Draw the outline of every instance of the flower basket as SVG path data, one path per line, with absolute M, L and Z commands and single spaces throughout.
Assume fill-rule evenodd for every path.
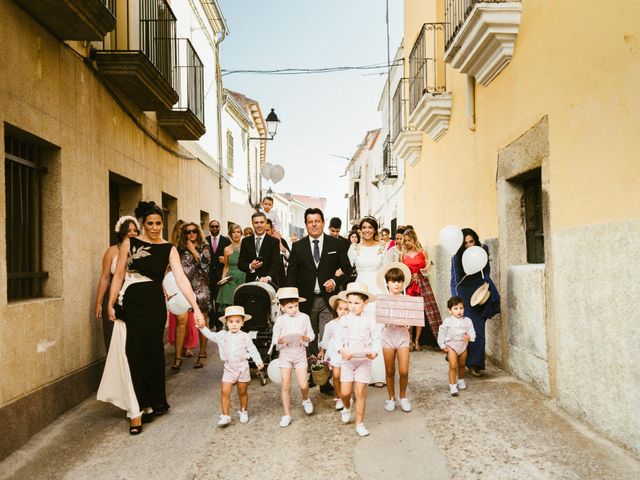
M 330 371 L 327 362 L 316 358 L 315 356 L 310 356 L 311 364 L 311 373 L 313 381 L 316 385 L 320 386 L 325 385 L 329 381 L 330 375 Z

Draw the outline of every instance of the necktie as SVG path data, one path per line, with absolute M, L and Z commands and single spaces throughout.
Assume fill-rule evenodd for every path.
M 315 263 L 318 264 L 320 260 L 319 241 L 319 240 L 315 239 L 317 240 L 313 240 L 314 245 L 313 250 L 313 255 Z
M 215 253 L 216 249 L 217 251 L 217 246 L 218 242 L 217 241 L 217 237 L 214 237 L 212 240 L 212 244 L 213 252 Z
M 260 252 L 261 245 L 262 241 L 262 237 L 256 237 L 256 255 L 259 256 Z

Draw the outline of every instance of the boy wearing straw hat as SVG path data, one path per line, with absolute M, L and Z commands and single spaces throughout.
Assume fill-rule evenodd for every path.
M 342 422 L 348 424 L 351 419 L 351 393 L 355 390 L 356 432 L 361 437 L 369 435 L 369 431 L 365 427 L 363 422 L 366 408 L 366 389 L 371 380 L 372 360 L 376 358 L 380 345 L 379 328 L 374 318 L 364 314 L 365 305 L 369 301 L 375 301 L 375 296 L 369 292 L 366 284 L 353 282 L 348 284 L 346 290 L 340 293 L 338 297 L 348 302 L 350 312 L 341 319 L 342 329 L 338 344 L 338 351 L 342 358 L 340 378 L 342 396 L 344 407 L 341 413 Z
M 221 386 L 221 413 L 219 417 L 218 426 L 225 427 L 231 422 L 230 411 L 230 399 L 233 385 L 236 384 L 240 402 L 239 421 L 244 424 L 250 420 L 247 412 L 248 402 L 248 386 L 250 381 L 249 356 L 260 371 L 264 366 L 259 353 L 248 333 L 241 331 L 244 322 L 250 319 L 251 315 L 245 314 L 244 307 L 240 306 L 230 306 L 225 309 L 225 314 L 219 318 L 227 326 L 228 330 L 213 332 L 206 327 L 204 320 L 199 320 L 197 325 L 203 335 L 218 344 L 220 358 L 225 362 Z
M 313 405 L 309 397 L 309 387 L 307 377 L 308 364 L 306 350 L 309 343 L 316 338 L 308 315 L 299 311 L 299 303 L 306 300 L 299 296 L 297 287 L 283 287 L 278 290 L 276 295 L 283 313 L 276 319 L 273 330 L 272 347 L 277 346 L 279 353 L 278 363 L 281 373 L 281 393 L 284 412 L 279 425 L 284 428 L 289 426 L 292 420 L 290 409 L 291 398 L 290 393 L 292 371 L 294 368 L 303 400 L 302 405 L 306 414 L 310 416 L 313 412 Z

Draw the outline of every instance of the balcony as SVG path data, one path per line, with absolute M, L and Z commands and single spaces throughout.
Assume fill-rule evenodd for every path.
M 174 85 L 176 78 L 175 72 L 177 51 L 176 28 L 176 18 L 166 0 L 140 0 L 136 2 L 118 2 L 123 7 L 119 12 L 116 29 L 105 36 L 104 43 L 105 49 L 93 53 L 100 73 L 106 81 L 120 91 L 142 110 L 149 111 L 170 110 L 179 99 Z
M 394 93 L 392 106 L 393 110 L 393 122 L 391 126 L 391 154 L 405 162 L 409 165 L 412 166 L 418 163 L 421 157 L 422 141 L 423 135 L 421 131 L 416 131 L 414 126 L 408 123 L 407 119 L 408 101 L 406 93 L 406 89 L 407 79 L 402 79 L 399 83 Z
M 387 136 L 383 146 L 383 162 L 382 183 L 389 185 L 395 183 L 398 177 L 397 159 L 392 155 L 391 146 L 391 137 Z
M 474 76 L 477 82 L 484 86 L 488 85 L 510 62 L 513 54 L 521 17 L 521 3 L 517 1 L 495 0 L 445 0 L 445 61 L 463 73 Z
M 179 94 L 178 104 L 171 110 L 157 111 L 158 124 L 170 133 L 177 140 L 198 140 L 206 131 L 204 123 L 204 67 L 189 39 L 179 39 L 177 43 L 178 47 L 177 64 L 174 73 L 174 82 Z
M 360 221 L 360 216 L 359 193 L 355 192 L 350 196 L 349 201 L 349 217 L 350 223 L 356 223 Z
M 116 23 L 115 12 L 115 0 L 13 0 L 18 4 L 29 14 L 60 40 L 83 40 L 87 41 L 102 40 L 105 34 L 113 29 Z
M 444 60 L 444 45 L 445 23 L 427 23 L 422 26 L 421 30 L 409 56 L 409 123 L 415 126 L 415 129 L 424 132 L 434 141 L 438 141 L 448 130 L 452 99 L 451 94 L 446 91 L 446 70 Z

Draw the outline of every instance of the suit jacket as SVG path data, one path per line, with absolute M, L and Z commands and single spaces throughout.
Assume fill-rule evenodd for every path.
M 258 278 L 267 276 L 271 277 L 273 283 L 278 286 L 279 275 L 283 267 L 280 252 L 279 241 L 273 237 L 265 235 L 260 248 L 260 256 L 263 260 L 263 264 L 256 272 L 250 272 L 249 265 L 256 257 L 255 240 L 255 235 L 246 237 L 242 239 L 238 262 L 238 268 L 242 271 L 246 273 L 246 282 L 252 282 L 257 280 Z
M 211 235 L 206 237 L 206 241 L 212 251 L 212 257 L 210 270 L 209 274 L 209 278 L 210 282 L 214 283 L 218 282 L 221 278 L 222 272 L 224 268 L 224 264 L 219 262 L 218 259 L 219 257 L 224 256 L 224 250 L 227 246 L 231 244 L 231 240 L 229 238 L 222 235 L 219 236 L 218 241 L 217 248 L 213 252 L 212 239 Z
M 335 294 L 344 286 L 351 275 L 352 268 L 346 251 L 344 242 L 336 238 L 323 234 L 323 247 L 318 265 L 316 268 L 312 253 L 310 237 L 306 236 L 293 244 L 290 256 L 287 277 L 287 285 L 297 287 L 300 295 L 310 301 L 301 303 L 301 308 L 306 314 L 312 308 L 315 284 L 317 278 L 321 293 L 327 303 L 330 297 Z M 333 279 L 336 283 L 336 289 L 329 294 L 322 285 L 329 279 Z M 335 273 L 340 268 L 343 272 L 342 276 L 336 278 Z

